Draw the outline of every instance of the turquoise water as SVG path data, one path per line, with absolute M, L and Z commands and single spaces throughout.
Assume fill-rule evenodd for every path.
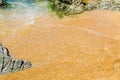
M 11 15 L 13 15 L 17 17 L 17 16 L 21 16 L 21 17 L 25 15 L 25 16 L 29 15 L 34 16 L 32 15 L 36 16 L 34 15 L 38 16 L 37 15 L 39 16 L 40 14 L 44 14 L 48 13 L 49 9 L 48 7 L 49 3 L 47 1 L 43 1 L 35 3 L 29 3 L 23 2 L 25 3 L 21 2 L 15 2 L 17 1 L 13 2 L 11 1 L 15 1 L 14 0 L 10 0 L 11 2 L 8 2 L 11 4 L 12 8 L 8 9 L 0 9 L 0 15 L 7 16 L 7 17 L 11 17 Z
M 8 9 L 0 9 L 0 20 L 9 21 L 14 21 L 18 20 L 23 22 L 26 23 L 32 23 L 33 24 L 34 23 L 34 19 L 36 18 L 40 18 L 42 16 L 46 16 L 44 15 L 48 14 L 49 10 L 48 5 L 49 3 L 47 1 L 43 1 L 35 3 L 30 3 L 22 2 L 19 0 L 14 2 L 14 0 L 7 0 L 11 2 L 9 2 L 12 6 L 12 8 Z M 23 1 L 25 0 L 21 0 Z M 18 2 L 19 1 L 21 2 Z

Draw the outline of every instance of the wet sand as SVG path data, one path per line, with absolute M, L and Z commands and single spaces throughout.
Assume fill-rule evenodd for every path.
M 3 45 L 9 48 L 11 54 L 14 58 L 19 59 L 23 59 L 31 61 L 33 65 L 32 68 L 22 71 L 5 75 L 0 76 L 0 80 L 119 80 L 120 78 L 120 24 L 120 12 L 105 11 L 95 10 L 97 11 L 92 11 L 83 13 L 78 15 L 67 16 L 61 19 L 56 16 L 57 15 L 52 14 L 46 15 L 39 18 L 35 18 L 35 24 L 28 24 L 30 25 L 20 27 L 21 24 L 20 21 L 11 21 L 6 24 L 6 22 L 4 21 L 0 21 L 1 26 L 0 29 L 0 40 L 2 41 Z

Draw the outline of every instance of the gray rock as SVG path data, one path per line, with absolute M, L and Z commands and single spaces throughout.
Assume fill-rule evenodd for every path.
M 116 11 L 114 10 L 119 11 L 120 11 L 120 0 L 103 0 L 99 1 L 96 5 L 97 9 L 108 10 Z
M 5 57 L 10 57 L 10 56 L 9 52 L 7 48 L 3 47 L 4 58 Z
M 27 61 L 24 61 L 22 68 L 25 69 L 30 68 L 31 67 L 31 63 Z
M 32 66 L 30 62 L 29 61 L 25 61 L 16 59 L 14 59 L 10 56 L 9 51 L 7 48 L 3 47 L 2 48 L 2 44 L 0 44 L 0 74 L 6 74 L 11 72 L 15 72 L 29 68 Z
M 4 57 L 2 48 L 2 44 L 0 44 L 0 72 L 1 74 L 2 70 L 4 59 L 3 61 L 4 58 L 2 57 Z
M 4 59 L 3 66 L 4 67 L 10 62 L 12 62 L 12 58 L 10 57 L 4 57 L 3 61 Z
M 12 72 L 11 66 L 12 64 L 12 62 L 8 62 L 3 68 L 2 70 L 2 74 L 6 74 Z
M 21 66 L 23 65 L 23 61 L 21 60 L 15 60 L 15 62 L 13 68 L 14 73 L 15 72 L 21 70 Z

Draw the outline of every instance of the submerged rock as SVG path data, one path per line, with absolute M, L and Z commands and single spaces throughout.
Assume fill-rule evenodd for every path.
M 9 51 L 7 48 L 3 47 L 1 43 L 0 44 L 0 74 L 6 74 L 12 72 L 14 72 L 26 69 L 31 67 L 31 63 L 28 61 L 26 61 L 14 59 L 10 56 Z

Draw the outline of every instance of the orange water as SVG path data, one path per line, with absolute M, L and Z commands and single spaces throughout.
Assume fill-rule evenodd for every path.
M 104 11 L 102 11 L 98 10 L 100 11 L 96 11 L 86 12 L 78 15 L 68 16 L 67 16 L 61 19 L 56 16 L 55 14 L 49 13 L 45 15 L 33 18 L 34 22 L 35 23 L 29 24 L 27 24 L 23 25 L 24 23 L 25 22 L 19 19 L 15 20 L 1 20 L 0 23 L 0 40 L 2 41 L 3 45 L 9 48 L 11 55 L 15 58 L 28 60 L 32 62 L 33 66 L 32 68 L 22 71 L 14 73 L 1 76 L 0 75 L 0 80 L 119 80 L 120 78 L 119 76 L 120 72 L 120 22 L 119 24 L 120 18 L 120 12 Z

